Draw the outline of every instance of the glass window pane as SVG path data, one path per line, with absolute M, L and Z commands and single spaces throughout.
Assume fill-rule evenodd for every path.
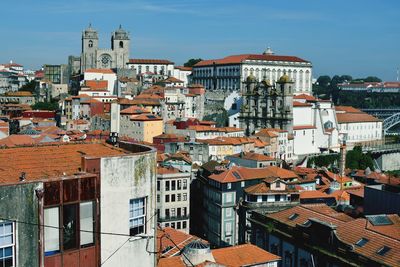
M 81 197 L 80 195 L 81 200 L 90 200 L 95 198 L 95 178 L 86 178 L 80 180 L 81 186 Z
M 72 204 L 70 205 L 64 205 L 63 208 L 63 244 L 64 250 L 72 249 L 78 247 L 77 240 L 77 204 Z
M 81 246 L 86 245 L 93 244 L 94 242 L 94 232 L 93 234 L 94 228 L 94 204 L 91 200 L 90 202 L 86 202 L 80 203 L 80 240 Z M 89 232 L 83 232 L 85 231 L 91 231 Z
M 64 192 L 63 190 L 64 195 L 63 198 L 64 202 L 78 201 L 78 190 L 79 192 L 78 183 L 78 179 L 74 179 L 72 180 L 67 180 L 63 181 L 63 186 Z
M 44 205 L 52 205 L 59 204 L 60 202 L 60 182 L 46 182 L 48 183 L 44 183 Z
M 51 255 L 60 251 L 59 244 L 59 229 L 53 228 L 51 227 L 60 227 L 59 222 L 59 207 L 53 207 L 55 208 L 50 208 L 44 209 L 44 225 L 48 226 L 52 226 L 50 227 L 44 227 L 45 249 L 45 255 Z

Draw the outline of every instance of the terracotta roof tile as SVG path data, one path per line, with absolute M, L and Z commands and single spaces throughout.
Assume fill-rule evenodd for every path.
M 108 145 L 97 143 L 82 143 L 80 144 L 69 144 L 49 145 L 30 147 L 24 147 L 0 149 L 0 183 L 13 183 L 18 182 L 21 172 L 25 172 L 27 181 L 47 178 L 65 173 L 68 175 L 76 173 L 81 166 L 81 157 L 86 156 L 97 157 L 122 155 L 128 153 L 123 150 Z
M 293 130 L 301 130 L 312 129 L 316 129 L 316 127 L 312 125 L 296 125 L 298 126 L 293 126 Z
M 208 66 L 211 65 L 215 64 L 219 65 L 232 64 L 238 64 L 243 62 L 247 60 L 252 60 L 273 61 L 294 62 L 309 62 L 307 61 L 297 57 L 291 56 L 271 55 L 257 54 L 243 54 L 241 55 L 233 55 L 220 59 L 204 60 L 197 63 L 194 67 Z
M 99 69 L 91 68 L 93 69 L 89 69 L 85 70 L 85 74 L 86 72 L 89 73 L 96 73 L 111 74 L 115 74 L 115 72 L 111 69 Z
M 160 59 L 129 59 L 129 63 L 134 64 L 162 64 L 164 65 L 169 64 L 174 64 L 174 62 L 168 60 Z
M 264 250 L 254 245 L 250 244 L 245 244 L 224 248 L 217 249 L 211 250 L 216 263 L 231 267 L 251 266 L 271 262 L 279 261 L 280 257 Z
M 275 159 L 269 156 L 264 155 L 262 154 L 250 152 L 242 152 L 244 153 L 240 153 L 232 155 L 229 157 L 241 158 L 249 160 L 260 161 L 274 161 Z

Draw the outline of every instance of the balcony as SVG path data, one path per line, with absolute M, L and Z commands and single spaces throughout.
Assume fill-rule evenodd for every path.
M 189 219 L 189 215 L 184 216 L 182 215 L 180 216 L 168 216 L 160 217 L 158 220 L 158 222 L 167 222 L 174 221 L 187 220 Z

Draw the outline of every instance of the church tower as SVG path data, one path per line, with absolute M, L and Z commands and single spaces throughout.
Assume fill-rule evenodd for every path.
M 117 68 L 126 68 L 126 64 L 129 60 L 129 53 L 130 41 L 128 32 L 125 31 L 120 24 L 119 29 L 118 29 L 112 33 L 111 42 L 111 47 L 115 54 L 115 64 L 112 64 Z
M 98 42 L 99 40 L 97 31 L 92 28 L 90 23 L 88 27 L 88 28 L 85 29 L 82 34 L 82 44 L 81 65 L 81 73 L 83 73 L 86 69 L 95 68 L 96 68 L 96 54 L 98 47 Z

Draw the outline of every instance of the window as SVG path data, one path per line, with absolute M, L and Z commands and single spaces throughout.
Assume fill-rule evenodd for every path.
M 0 266 L 2 267 L 15 266 L 14 257 L 15 253 L 14 236 L 14 226 L 12 222 L 0 222 Z
M 130 235 L 133 236 L 141 233 L 145 233 L 145 225 L 146 213 L 145 198 L 136 198 L 138 199 L 134 199 L 130 200 L 129 216 L 130 228 Z
M 157 203 L 160 203 L 160 195 L 157 195 Z
M 183 179 L 183 189 L 187 189 L 187 179 Z
M 183 201 L 187 201 L 187 193 L 183 193 Z
M 276 188 L 280 188 L 280 181 L 276 181 Z
M 181 222 L 177 222 L 177 229 L 181 229 Z
M 178 180 L 177 187 L 178 190 L 181 190 L 182 186 L 182 180 Z
M 167 209 L 165 211 L 165 217 L 168 218 L 170 217 L 170 211 L 171 210 Z
M 52 255 L 59 252 L 60 250 L 59 229 L 53 228 L 50 227 L 59 227 L 59 207 L 54 207 L 52 208 L 48 208 L 44 209 L 44 225 L 49 226 L 44 228 L 45 248 L 45 256 Z
M 165 190 L 168 191 L 170 190 L 170 183 L 171 182 L 167 181 L 165 183 Z
M 226 217 L 231 217 L 232 215 L 232 209 L 231 208 L 227 208 L 225 213 Z
M 228 183 L 227 185 L 227 189 L 231 189 L 231 183 Z
M 188 222 L 184 221 L 182 223 L 182 229 L 186 229 L 187 227 L 187 223 Z
M 170 202 L 170 195 L 165 195 L 165 202 Z
M 92 245 L 94 242 L 94 232 L 93 234 L 94 228 L 94 203 L 93 201 L 89 201 L 87 202 L 81 202 L 80 205 L 80 245 L 84 247 L 87 246 Z
M 355 245 L 360 246 L 358 247 L 363 247 L 369 240 L 365 238 L 362 238 L 356 242 Z
M 376 253 L 379 255 L 384 256 L 387 252 L 391 250 L 391 248 L 387 246 L 384 246 L 380 248 Z
M 245 182 L 243 181 L 241 181 L 241 187 L 244 187 L 245 186 Z
M 171 196 L 171 202 L 175 202 L 176 200 L 176 196 L 177 195 L 173 194 Z
M 176 182 L 174 179 L 171 183 L 171 190 L 176 190 Z
M 78 205 L 76 204 L 70 204 L 68 205 L 64 205 L 63 208 L 63 246 L 64 250 L 74 249 L 78 248 L 78 244 L 77 229 Z
M 232 202 L 232 195 L 233 194 L 230 193 L 226 194 L 226 202 Z
M 226 236 L 230 236 L 232 233 L 232 224 L 229 222 L 228 221 L 225 225 L 225 234 Z
M 182 215 L 183 216 L 187 216 L 187 207 L 183 207 L 182 210 L 183 210 Z
M 91 40 L 89 40 L 88 45 L 88 47 L 91 47 L 89 48 L 93 47 L 93 41 Z
M 160 191 L 160 181 L 157 181 L 157 191 Z
M 123 48 L 124 46 L 123 41 L 120 41 L 119 44 L 119 48 Z
M 177 194 L 177 200 L 178 202 L 181 201 L 181 194 L 179 194 L 181 193 Z
M 177 209 L 173 208 L 171 210 L 171 217 L 175 217 L 176 215 L 176 210 Z
M 278 202 L 280 201 L 280 195 L 278 194 L 276 195 L 275 196 L 275 201 Z

